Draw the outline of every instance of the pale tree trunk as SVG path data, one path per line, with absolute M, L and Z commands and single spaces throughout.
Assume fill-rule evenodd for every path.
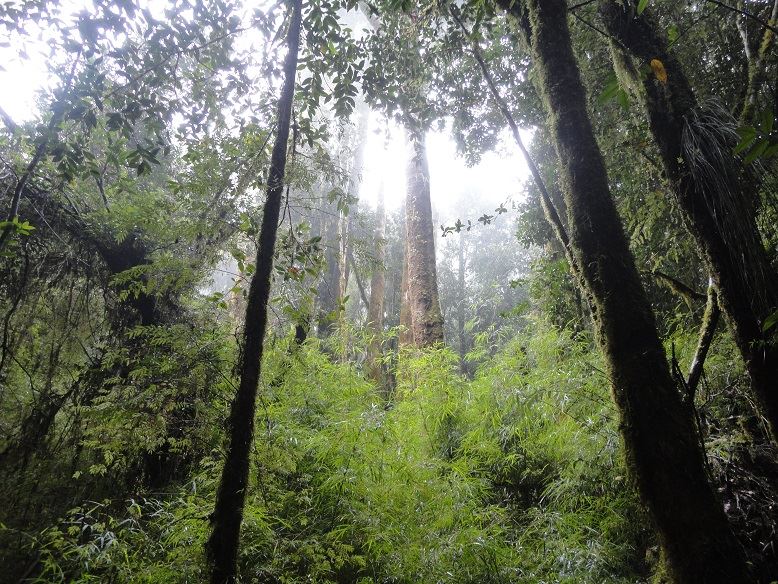
M 603 353 L 614 398 L 617 405 L 627 461 L 655 527 L 672 581 L 682 584 L 744 583 L 751 582 L 742 551 L 728 524 L 722 508 L 708 484 L 703 457 L 692 418 L 671 375 L 664 350 L 658 334 L 652 309 L 641 283 L 616 207 L 609 191 L 607 172 L 586 109 L 586 96 L 573 52 L 567 22 L 567 8 L 564 0 L 528 0 L 532 53 L 557 150 L 568 213 L 570 247 L 582 281 L 591 295 L 598 343 Z M 522 9 L 509 0 L 499 2 L 511 12 Z
M 278 107 L 277 131 L 271 158 L 266 199 L 260 232 L 255 273 L 251 281 L 246 310 L 241 360 L 239 364 L 240 384 L 232 404 L 227 426 L 229 438 L 225 461 L 211 519 L 212 530 L 206 546 L 207 555 L 212 565 L 211 580 L 212 584 L 228 584 L 236 581 L 239 539 L 249 475 L 250 448 L 253 437 L 256 397 L 260 376 L 273 267 L 273 260 L 283 192 L 287 150 L 299 47 L 302 0 L 293 0 L 290 4 L 291 15 L 286 44 L 288 51 L 284 64 L 284 80 Z
M 424 136 L 416 135 L 411 138 L 412 153 L 408 165 L 406 210 L 408 294 L 413 344 L 424 347 L 444 342 L 443 321 L 440 307 L 436 271 L 434 232 L 430 194 L 430 181 Z
M 376 213 L 376 225 L 374 239 L 374 267 L 371 279 L 370 299 L 368 313 L 368 329 L 370 336 L 367 352 L 367 369 L 368 377 L 383 386 L 385 383 L 382 362 L 382 345 L 384 310 L 385 280 L 385 237 L 386 219 L 383 188 L 381 186 Z
M 403 226 L 403 248 L 402 269 L 400 291 L 400 307 L 399 318 L 400 330 L 398 342 L 400 347 L 408 346 L 413 344 L 413 327 L 409 286 L 408 257 L 409 253 L 408 240 L 407 220 Z M 402 209 L 402 217 L 406 216 L 405 209 Z
M 364 164 L 364 152 L 367 140 L 369 113 L 367 106 L 363 106 L 360 111 L 356 129 L 357 133 L 354 155 L 349 181 L 349 196 L 355 201 L 349 209 L 348 215 L 343 218 L 341 225 L 341 266 L 340 297 L 344 298 L 347 293 L 351 265 L 349 259 L 353 253 L 353 239 L 355 235 L 355 218 L 358 208 L 360 187 L 362 180 L 362 175 Z
M 458 234 L 459 238 L 458 257 L 458 283 L 457 306 L 457 323 L 459 342 L 460 372 L 466 376 L 468 373 L 468 367 L 466 357 L 468 347 L 465 328 L 466 322 L 466 317 L 465 304 L 467 300 L 465 273 L 466 266 L 465 255 L 465 231 Z

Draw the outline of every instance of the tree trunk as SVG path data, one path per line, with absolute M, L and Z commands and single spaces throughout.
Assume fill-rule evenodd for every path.
M 466 357 L 467 351 L 467 341 L 465 328 L 466 320 L 466 316 L 465 305 L 467 297 L 466 291 L 465 270 L 466 266 L 465 257 L 465 231 L 458 234 L 459 239 L 458 254 L 458 283 L 457 306 L 457 324 L 459 347 L 460 373 L 464 375 L 468 375 L 468 369 Z
M 586 109 L 586 97 L 571 45 L 564 0 L 528 0 L 532 37 L 532 49 L 560 163 L 568 216 L 570 243 L 582 279 L 592 298 L 598 343 L 604 354 L 614 399 L 619 411 L 627 461 L 657 531 L 670 575 L 679 583 L 741 583 L 750 582 L 742 552 L 707 481 L 703 458 L 692 420 L 673 381 L 649 303 L 639 277 L 618 213 L 609 191 L 607 174 Z M 502 6 L 514 10 L 512 0 L 504 0 Z
M 323 235 L 322 239 L 325 250 L 325 272 L 319 285 L 317 294 L 318 304 L 318 314 L 317 318 L 319 338 L 329 338 L 336 329 L 339 316 L 341 279 L 339 238 L 338 237 L 339 213 L 335 204 L 325 205 L 322 211 Z
M 408 236 L 407 219 L 403 228 L 403 248 L 402 269 L 400 291 L 400 308 L 399 317 L 400 331 L 398 341 L 400 347 L 408 346 L 413 344 L 413 327 L 409 287 L 409 274 L 408 270 L 409 256 Z M 404 208 L 401 216 L 406 217 Z
M 385 238 L 386 218 L 383 189 L 381 187 L 377 206 L 375 235 L 374 240 L 375 262 L 371 279 L 370 299 L 368 313 L 368 328 L 370 335 L 367 353 L 367 369 L 368 377 L 383 386 L 385 386 L 382 363 L 382 345 L 385 287 Z
M 639 61 L 646 64 L 660 62 L 666 75 L 664 81 L 653 74 L 644 80 L 645 103 L 653 135 L 660 149 L 664 168 L 687 227 L 703 254 L 719 295 L 721 305 L 749 374 L 754 392 L 773 439 L 778 439 L 778 349 L 774 335 L 762 331 L 763 322 L 778 308 L 778 279 L 764 248 L 756 225 L 753 188 L 748 185 L 743 168 L 731 153 L 734 137 L 725 133 L 724 120 L 719 124 L 699 105 L 680 64 L 668 50 L 666 41 L 648 11 L 634 17 L 615 2 L 607 0 L 601 4 L 600 11 L 607 30 Z
M 421 348 L 443 342 L 443 320 L 440 307 L 436 273 L 434 230 L 431 207 L 429 174 L 424 137 L 416 134 L 411 140 L 413 151 L 409 161 L 407 178 L 408 182 L 406 209 L 408 292 L 413 343 Z
M 211 517 L 212 531 L 206 546 L 208 556 L 212 564 L 211 583 L 216 584 L 235 583 L 240 528 L 248 483 L 250 446 L 253 436 L 256 397 L 261 370 L 261 363 L 267 319 L 275 243 L 282 199 L 287 150 L 298 56 L 302 0 L 292 0 L 290 21 L 287 39 L 288 52 L 284 64 L 284 79 L 278 109 L 278 122 L 277 133 L 271 157 L 267 194 L 260 233 L 255 274 L 250 285 L 244 329 L 242 358 L 239 364 L 240 384 L 232 405 L 228 422 L 229 442 L 214 511 Z
M 369 109 L 364 105 L 360 112 L 356 130 L 357 132 L 353 164 L 350 172 L 348 193 L 353 202 L 349 207 L 349 212 L 343 219 L 341 238 L 341 253 L 342 261 L 340 287 L 340 298 L 346 297 L 350 271 L 350 264 L 349 259 L 353 253 L 352 240 L 356 232 L 355 217 L 357 212 L 359 200 L 359 192 L 362 179 L 362 174 L 364 163 L 364 152 L 367 139 Z

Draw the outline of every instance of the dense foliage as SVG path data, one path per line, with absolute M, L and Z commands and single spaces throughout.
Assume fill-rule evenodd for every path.
M 246 314 L 267 194 L 282 194 L 240 545 L 238 573 L 241 582 L 433 583 L 670 583 L 662 548 L 623 440 L 627 420 L 612 399 L 611 363 L 596 343 L 609 324 L 596 312 L 567 237 L 582 230 L 566 207 L 564 172 L 544 107 L 524 3 L 315 0 L 303 2 L 299 57 L 282 184 L 270 170 L 290 11 L 285 2 L 252 4 L 222 0 L 164 3 L 92 1 L 84 11 L 54 2 L 10 2 L 0 5 L 0 27 L 9 61 L 45 54 L 49 74 L 34 110 L 18 121 L 0 107 L 0 524 L 0 580 L 12 582 L 205 582 L 211 574 L 206 552 L 231 426 L 228 414 L 241 382 Z M 774 39 L 778 2 L 628 2 L 630 19 L 654 25 L 673 60 L 642 63 L 609 28 L 609 0 L 568 6 L 572 44 L 588 97 L 588 111 L 630 249 L 705 466 L 705 475 L 758 583 L 778 581 L 778 451 L 734 312 L 684 203 L 658 135 L 654 95 L 671 95 L 666 68 L 684 72 L 697 100 L 686 122 L 680 168 L 728 205 L 721 223 L 764 253 L 764 263 L 749 285 L 777 281 L 778 55 Z M 457 191 L 435 194 L 435 166 L 426 178 L 433 187 L 432 277 L 437 281 L 445 342 L 422 347 L 407 341 L 408 213 L 402 205 L 374 206 L 368 173 L 394 161 L 387 146 L 409 140 L 426 156 L 431 134 L 450 138 L 459 155 L 448 164 L 474 167 Z M 519 150 L 506 129 L 519 125 L 538 170 L 533 180 L 506 186 L 479 164 L 491 155 Z M 770 355 L 778 341 L 778 308 L 764 299 L 757 340 L 747 350 Z M 383 310 L 377 325 L 369 311 L 376 273 L 384 274 Z M 690 384 L 705 326 L 713 325 L 698 383 Z M 384 162 L 365 157 L 376 138 L 387 144 Z M 559 211 L 560 225 L 548 224 L 549 206 Z

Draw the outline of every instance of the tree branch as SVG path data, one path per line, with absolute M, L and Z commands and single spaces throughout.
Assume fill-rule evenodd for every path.
M 762 26 L 776 34 L 778 34 L 778 29 L 754 14 L 748 12 L 726 4 L 717 0 L 705 0 L 708 2 L 751 19 L 758 23 Z
M 653 270 L 652 274 L 672 291 L 682 296 L 690 307 L 691 308 L 693 301 L 702 301 L 706 300 L 707 296 L 695 290 L 686 284 L 671 276 L 659 270 Z
M 692 361 L 686 386 L 688 393 L 687 398 L 691 404 L 693 403 L 695 392 L 703 372 L 703 366 L 713 339 L 716 327 L 720 318 L 721 311 L 718 302 L 718 294 L 711 282 L 708 289 L 707 302 L 700 330 L 700 334 L 695 355 Z
M 531 172 L 534 181 L 541 195 L 541 201 L 546 217 L 555 233 L 567 252 L 568 258 L 572 261 L 569 238 L 558 212 L 549 194 L 539 169 L 524 144 L 519 132 L 518 126 L 505 100 L 500 94 L 489 70 L 481 53 L 480 47 L 475 39 L 472 39 L 471 35 L 459 17 L 456 10 L 452 10 L 452 16 L 462 30 L 466 37 L 472 40 L 472 53 L 477 62 L 493 98 L 497 104 L 499 109 L 509 126 L 515 141 L 521 152 Z

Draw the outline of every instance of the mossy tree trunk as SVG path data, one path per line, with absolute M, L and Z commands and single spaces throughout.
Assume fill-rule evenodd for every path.
M 531 0 L 527 3 L 531 28 L 531 44 L 561 168 L 568 219 L 571 250 L 592 302 L 598 343 L 605 356 L 612 391 L 619 413 L 627 460 L 656 529 L 671 577 L 679 583 L 744 583 L 750 581 L 742 552 L 708 483 L 703 458 L 692 419 L 673 380 L 657 330 L 650 304 L 643 288 L 609 188 L 606 170 L 586 109 L 586 97 L 571 45 L 567 21 L 567 8 L 564 0 Z M 512 10 L 513 2 L 505 0 L 501 5 Z
M 645 65 L 661 63 L 665 76 L 658 74 L 648 76 L 644 81 L 644 102 L 653 135 L 659 147 L 665 171 L 686 225 L 696 242 L 709 268 L 724 313 L 746 366 L 762 414 L 767 421 L 773 439 L 778 439 L 778 348 L 772 332 L 764 333 L 762 327 L 765 321 L 778 307 L 778 279 L 764 248 L 756 225 L 753 188 L 738 160 L 731 153 L 733 142 L 728 142 L 723 131 L 700 136 L 692 149 L 684 145 L 694 138 L 701 108 L 679 62 L 668 50 L 666 40 L 648 10 L 637 16 L 634 11 L 612 1 L 606 0 L 599 7 L 606 28 L 640 63 Z
M 430 183 L 425 141 L 423 135 L 414 135 L 411 140 L 412 152 L 409 162 L 407 178 L 408 182 L 406 206 L 406 232 L 407 250 L 406 263 L 408 272 L 407 279 L 412 338 L 414 344 L 421 347 L 442 343 L 444 339 L 442 314 L 440 308 L 436 268 L 434 232 L 430 194 Z
M 232 404 L 228 422 L 229 442 L 214 511 L 211 517 L 212 531 L 206 546 L 208 556 L 212 564 L 211 583 L 216 584 L 232 583 L 236 580 L 239 537 L 248 480 L 250 447 L 253 435 L 257 391 L 260 376 L 272 275 L 274 252 L 281 206 L 299 46 L 302 0 L 293 0 L 290 4 L 291 15 L 286 42 L 288 51 L 284 64 L 284 79 L 278 107 L 277 132 L 271 158 L 267 192 L 260 232 L 255 274 L 251 281 L 246 309 L 241 360 L 239 364 L 240 384 Z

